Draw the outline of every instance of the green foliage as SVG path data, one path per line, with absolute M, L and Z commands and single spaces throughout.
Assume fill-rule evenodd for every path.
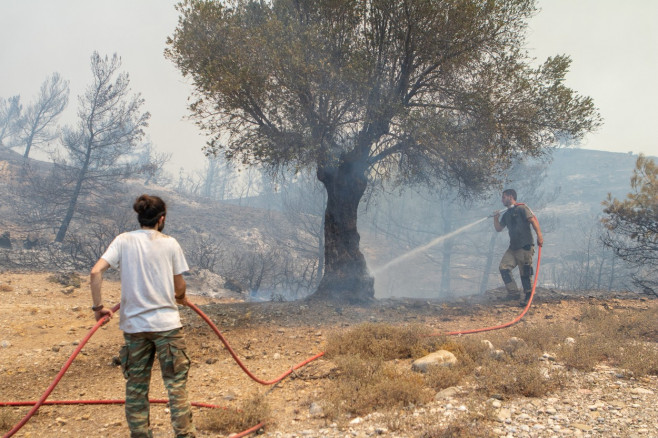
M 315 297 L 368 303 L 375 291 L 358 247 L 357 208 L 370 182 L 390 178 L 400 183 L 456 186 L 461 196 L 477 195 L 501 180 L 514 159 L 520 155 L 541 156 L 548 147 L 566 138 L 577 139 L 600 124 L 600 117 L 590 98 L 580 96 L 563 84 L 571 60 L 565 56 L 555 56 L 536 68 L 523 49 L 527 21 L 535 12 L 534 0 L 481 1 L 477 0 L 313 0 L 233 1 L 185 0 L 177 7 L 182 16 L 165 53 L 194 84 L 194 99 L 190 108 L 200 127 L 211 135 L 207 153 L 222 153 L 230 160 L 273 167 L 312 168 L 328 192 L 325 228 L 325 269 Z
M 396 175 L 401 181 L 414 182 L 434 180 L 458 182 L 464 191 L 477 190 L 493 182 L 516 154 L 541 155 L 544 148 L 566 137 L 576 139 L 601 124 L 592 101 L 563 85 L 571 59 L 556 55 L 535 69 L 523 48 L 527 20 L 535 13 L 534 1 L 510 0 L 491 2 L 452 0 L 372 1 L 276 0 L 271 2 L 186 0 L 178 7 L 182 17 L 165 53 L 194 83 L 196 99 L 190 107 L 199 124 L 214 136 L 208 151 L 223 152 L 229 159 L 278 165 L 334 167 L 350 161 L 372 178 Z
M 610 233 L 604 238 L 604 244 L 613 249 L 618 256 L 638 267 L 639 272 L 635 279 L 636 283 L 649 292 L 656 294 L 655 290 L 658 285 L 658 278 L 655 273 L 658 265 L 658 189 L 658 166 L 653 159 L 640 155 L 636 162 L 636 167 L 631 178 L 631 191 L 624 200 L 619 200 L 608 194 L 608 198 L 603 202 L 605 217 L 601 220 Z

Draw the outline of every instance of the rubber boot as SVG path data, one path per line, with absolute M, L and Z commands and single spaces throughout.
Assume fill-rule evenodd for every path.
M 519 302 L 520 307 L 525 307 L 528 303 L 530 299 L 531 295 L 531 292 L 527 291 L 526 291 L 524 295 L 524 298 Z

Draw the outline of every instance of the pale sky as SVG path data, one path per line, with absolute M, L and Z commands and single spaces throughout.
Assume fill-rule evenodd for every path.
M 0 0 L 0 96 L 6 98 L 20 93 L 24 106 L 36 95 L 42 82 L 55 71 L 71 82 L 70 104 L 60 122 L 71 123 L 76 117 L 77 98 L 91 81 L 90 56 L 95 49 L 103 56 L 117 53 L 122 59 L 122 70 L 130 74 L 132 91 L 140 92 L 146 101 L 143 108 L 152 114 L 147 132 L 156 149 L 174 154 L 168 170 L 176 172 L 180 166 L 189 170 L 203 166 L 204 158 L 201 150 L 206 140 L 191 121 L 187 121 L 187 99 L 191 90 L 173 64 L 162 56 L 166 38 L 174 32 L 178 17 L 173 0 Z M 538 61 L 555 54 L 568 54 L 573 62 L 566 84 L 580 93 L 592 97 L 604 118 L 604 126 L 584 139 L 582 148 L 658 155 L 658 34 L 658 0 L 540 0 L 538 4 L 541 10 L 529 23 L 527 48 Z

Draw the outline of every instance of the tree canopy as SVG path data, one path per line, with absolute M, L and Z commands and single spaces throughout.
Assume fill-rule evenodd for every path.
M 636 162 L 636 166 L 630 181 L 632 190 L 623 201 L 609 196 L 603 203 L 606 216 L 601 220 L 609 232 L 604 238 L 604 244 L 613 249 L 618 256 L 640 269 L 635 278 L 637 284 L 654 292 L 658 286 L 658 277 L 654 272 L 658 265 L 658 189 L 658 166 L 653 159 L 640 155 Z
M 143 99 L 139 93 L 131 94 L 129 77 L 127 73 L 120 72 L 121 60 L 116 53 L 110 58 L 101 56 L 95 51 L 91 57 L 91 67 L 93 80 L 79 100 L 78 120 L 76 125 L 63 129 L 62 142 L 67 155 L 66 160 L 60 164 L 73 175 L 66 213 L 59 227 L 55 241 L 60 243 L 64 240 L 81 195 L 96 188 L 102 193 L 132 174 L 138 173 L 137 156 L 140 151 L 144 130 L 148 125 L 150 114 L 142 111 Z
M 533 0 L 311 0 L 233 1 L 185 0 L 177 6 L 182 16 L 165 53 L 194 84 L 195 96 L 190 108 L 199 125 L 213 136 L 206 149 L 210 153 L 224 153 L 229 159 L 275 166 L 309 167 L 315 169 L 328 194 L 325 218 L 325 276 L 331 284 L 347 277 L 368 275 L 359 251 L 355 209 L 370 181 L 390 177 L 401 183 L 445 184 L 457 188 L 460 194 L 473 194 L 498 182 L 505 169 L 520 155 L 539 156 L 563 138 L 577 139 L 600 124 L 600 117 L 590 98 L 577 94 L 563 83 L 571 61 L 565 54 L 552 57 L 536 67 L 523 48 L 527 20 L 536 12 Z M 367 282 L 346 283 L 329 294 L 354 294 L 356 289 L 369 288 Z

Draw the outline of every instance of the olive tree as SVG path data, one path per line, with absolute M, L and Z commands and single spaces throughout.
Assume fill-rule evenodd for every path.
M 222 153 L 229 159 L 247 163 L 314 169 L 327 194 L 324 224 L 325 246 L 325 270 L 314 298 L 366 303 L 374 297 L 374 283 L 359 247 L 357 217 L 358 205 L 371 182 L 390 177 L 401 183 L 450 185 L 465 197 L 497 182 L 504 170 L 520 155 L 540 156 L 564 136 L 577 139 L 598 126 L 601 120 L 592 100 L 566 87 L 564 81 L 571 59 L 562 55 L 551 57 L 537 67 L 523 48 L 527 21 L 537 11 L 533 0 L 308 0 L 234 1 L 186 0 L 177 5 L 180 15 L 178 26 L 169 40 L 166 54 L 193 83 L 195 95 L 190 108 L 199 125 L 212 136 L 207 153 Z

